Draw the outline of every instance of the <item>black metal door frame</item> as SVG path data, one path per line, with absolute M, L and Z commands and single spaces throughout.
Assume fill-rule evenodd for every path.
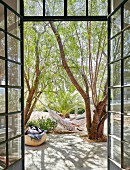
M 130 0 L 124 0 L 116 7 L 112 10 L 109 9 L 108 22 L 108 169 L 113 170 L 118 170 L 127 168 L 128 164 L 126 160 L 126 151 L 125 147 L 129 148 L 130 146 L 130 139 L 126 139 L 125 136 L 124 123 L 125 125 L 125 117 L 126 115 L 124 107 L 125 107 L 124 98 L 124 90 L 130 86 L 126 84 L 125 83 L 124 74 L 125 67 L 124 63 L 125 59 L 129 58 L 130 56 L 124 54 L 125 49 L 124 44 L 125 43 L 124 36 L 126 30 L 127 32 L 130 28 L 130 25 L 129 25 L 125 27 L 124 22 L 125 18 L 124 16 L 125 10 L 124 5 Z M 113 107 L 114 103 L 113 103 L 115 99 L 114 98 L 113 92 L 117 91 L 121 92 L 120 93 L 119 103 L 119 107 L 118 109 Z M 114 78 L 113 79 L 114 74 L 118 74 L 118 70 L 119 71 L 121 76 L 120 79 L 119 85 L 115 84 L 112 82 Z M 118 39 L 120 44 L 117 48 L 118 48 L 116 52 L 114 51 L 113 48 L 113 42 L 116 42 L 116 39 Z M 115 116 L 116 116 L 120 117 L 119 126 L 117 127 L 114 124 L 114 120 Z M 120 67 L 120 68 L 113 73 L 113 69 L 114 65 L 118 65 L 119 63 Z M 118 134 L 113 130 L 114 128 L 118 128 L 120 134 Z M 117 17 L 121 19 L 115 22 L 119 22 L 118 23 L 114 23 L 115 25 L 113 26 L 114 19 L 115 21 Z M 118 25 L 119 24 L 119 30 L 117 30 L 113 27 L 117 24 Z M 117 58 L 114 59 L 114 55 L 117 51 L 118 54 Z
M 19 63 L 21 66 L 21 87 L 17 87 L 21 89 L 21 108 L 22 118 L 21 122 L 22 126 L 21 129 L 22 129 L 21 133 L 22 145 L 21 151 L 22 149 L 22 158 L 20 159 L 22 162 L 22 169 L 24 169 L 24 114 L 23 110 L 24 106 L 24 52 L 23 35 L 24 31 L 23 22 L 36 21 L 50 21 L 48 20 L 55 21 L 108 21 L 108 169 L 114 170 L 123 168 L 124 154 L 124 142 L 128 142 L 124 140 L 124 136 L 123 132 L 124 124 L 124 59 L 130 56 L 123 56 L 123 44 L 124 30 L 125 32 L 124 25 L 124 4 L 129 0 L 125 0 L 113 11 L 111 11 L 111 0 L 108 0 L 108 19 L 107 16 L 89 16 L 88 13 L 88 0 L 86 0 L 86 16 L 67 16 L 67 0 L 64 0 L 64 16 L 45 16 L 45 0 L 43 0 L 43 16 L 24 16 L 24 0 L 20 0 L 20 14 L 19 14 L 11 8 L 1 0 L 0 0 L 0 4 L 3 4 L 5 9 L 5 30 L 0 30 L 4 32 L 5 34 L 5 59 L 3 58 L 0 59 L 5 60 L 6 78 L 6 85 L 1 87 L 5 88 L 6 94 L 6 113 L 2 114 L 7 117 L 6 118 L 7 123 L 6 126 L 6 141 L 4 141 L 6 144 L 6 157 L 7 155 L 6 161 L 8 162 L 8 99 L 8 87 L 9 89 L 8 80 L 8 60 L 9 62 L 7 51 L 7 34 L 11 34 L 7 32 L 7 9 L 9 9 L 19 17 L 21 18 L 20 21 L 20 29 L 21 35 L 20 40 L 21 48 L 20 46 L 21 54 L 21 62 Z M 116 88 L 111 86 L 111 66 L 115 61 L 111 62 L 111 42 L 115 37 L 119 35 L 120 33 L 121 37 L 121 60 L 120 58 L 121 66 L 121 88 L 120 86 L 121 94 L 121 114 L 120 112 L 121 118 L 121 139 L 120 144 L 121 142 L 121 152 L 120 154 L 121 164 L 116 165 L 116 161 L 114 161 L 111 157 L 111 147 L 110 138 L 113 137 L 111 133 L 111 128 L 110 130 L 111 122 L 110 120 L 111 116 L 111 89 L 112 89 Z M 111 27 L 112 17 L 120 8 L 121 10 L 121 31 L 112 37 L 111 36 Z M 6 167 L 8 168 L 8 163 L 7 163 Z M 12 169 L 15 168 L 12 165 Z M 17 164 L 17 162 L 13 164 Z
M 49 21 L 108 21 L 108 20 L 107 16 L 89 16 L 88 13 L 88 0 L 86 0 L 86 16 L 68 16 L 67 13 L 67 0 L 64 0 L 64 16 L 46 16 L 45 13 L 45 0 L 43 0 L 43 16 L 25 16 L 24 13 L 24 8 L 22 9 L 23 19 L 23 23 L 26 22 L 38 22 L 42 21 L 40 22 Z M 112 0 L 107 0 L 108 2 L 108 14 L 110 14 L 110 1 Z M 24 7 L 24 3 L 23 1 L 23 5 Z M 107 157 L 106 158 L 107 160 Z
M 6 123 L 5 124 L 5 139 L 1 141 L 0 142 L 0 146 L 3 146 L 3 150 L 5 147 L 5 151 L 4 153 L 6 158 L 5 160 L 5 164 L 3 168 L 13 170 L 17 169 L 22 170 L 24 169 L 24 73 L 24 68 L 23 47 L 23 22 L 22 11 L 17 12 L 17 11 L 1 0 L 0 0 L 0 4 L 3 9 L 3 17 L 4 15 L 3 22 L 3 27 L 0 28 L 0 33 L 3 34 L 3 38 L 5 43 L 4 46 L 4 56 L 0 56 L 0 61 L 6 63 L 3 65 L 5 72 L 4 80 L 4 84 L 0 84 L 0 88 L 4 89 L 5 93 L 5 101 L 4 105 L 5 109 L 1 114 L 0 112 L 0 118 L 4 117 Z M 19 27 L 20 33 L 18 34 L 11 31 L 12 29 L 13 28 L 9 29 L 9 25 L 8 18 L 10 14 L 8 14 L 8 12 L 12 14 L 15 19 L 18 18 L 18 22 L 17 20 L 16 23 L 17 27 Z M 10 77 L 12 75 L 9 75 L 10 72 L 12 67 L 10 66 L 11 64 L 15 67 L 19 73 L 16 73 L 20 81 L 16 84 L 11 82 Z M 18 98 L 13 100 L 17 100 L 15 104 L 17 105 L 16 109 L 12 110 L 9 107 L 10 103 L 9 99 L 9 95 L 12 96 L 12 92 L 10 91 L 15 91 L 15 93 L 19 96 L 15 97 Z M 13 42 L 14 41 L 17 46 L 17 51 L 16 55 L 18 56 L 13 56 L 9 55 L 9 39 L 13 39 L 10 41 Z M 17 159 L 10 163 L 10 150 L 12 150 L 15 144 L 16 147 L 19 151 L 19 155 Z M 10 117 L 12 121 L 12 127 L 16 128 L 14 124 L 17 120 L 17 128 L 21 128 L 20 129 L 18 133 L 13 133 L 13 135 L 9 136 L 10 130 Z M 19 1 L 20 4 L 23 1 Z M 21 120 L 19 125 L 19 119 Z M 21 71 L 18 69 L 21 68 Z M 11 47 L 12 49 L 13 51 L 13 47 Z M 2 126 L 1 129 L 2 131 Z

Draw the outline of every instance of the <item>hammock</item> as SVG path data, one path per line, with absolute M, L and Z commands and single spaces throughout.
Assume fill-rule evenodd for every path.
M 69 121 L 65 119 L 61 118 L 61 116 L 59 116 L 57 112 L 49 108 L 36 96 L 35 96 L 39 101 L 45 108 L 50 114 L 53 119 L 54 119 L 67 130 L 72 131 L 77 131 L 76 125 L 74 125 Z

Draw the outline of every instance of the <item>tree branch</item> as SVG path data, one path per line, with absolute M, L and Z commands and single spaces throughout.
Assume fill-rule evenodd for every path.
M 49 22 L 54 33 L 58 43 L 60 51 L 62 62 L 63 66 L 67 73 L 71 81 L 74 85 L 76 88 L 80 93 L 84 99 L 85 101 L 87 97 L 87 96 L 83 89 L 82 88 L 78 83 L 74 77 L 66 61 L 63 47 L 60 36 L 57 30 L 56 29 L 56 28 L 53 22 L 51 21 L 49 21 Z
M 30 90 L 29 79 L 28 80 L 25 70 L 24 72 L 24 76 L 25 80 L 28 90 L 29 92 Z

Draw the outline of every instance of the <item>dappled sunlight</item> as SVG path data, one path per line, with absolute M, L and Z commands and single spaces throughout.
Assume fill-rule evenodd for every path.
M 30 169 L 26 168 L 26 170 L 27 170 L 31 169 L 30 167 L 33 167 L 33 170 L 37 169 L 38 170 L 80 170 L 78 169 L 83 170 L 100 169 L 104 170 L 107 169 L 107 150 L 106 143 L 89 143 L 84 141 L 80 138 L 78 134 L 47 134 L 47 141 L 42 145 L 38 147 L 32 147 L 26 146 L 26 157 L 25 161 L 26 165 Z

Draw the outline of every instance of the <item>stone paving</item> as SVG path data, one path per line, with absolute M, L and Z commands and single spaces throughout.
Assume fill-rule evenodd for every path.
M 91 143 L 84 141 L 80 138 L 79 134 L 75 133 L 70 133 L 72 134 L 47 134 L 47 140 L 43 145 L 36 147 L 32 147 L 26 146 L 25 149 L 25 162 L 26 170 L 107 170 L 107 144 L 106 142 L 102 143 Z

